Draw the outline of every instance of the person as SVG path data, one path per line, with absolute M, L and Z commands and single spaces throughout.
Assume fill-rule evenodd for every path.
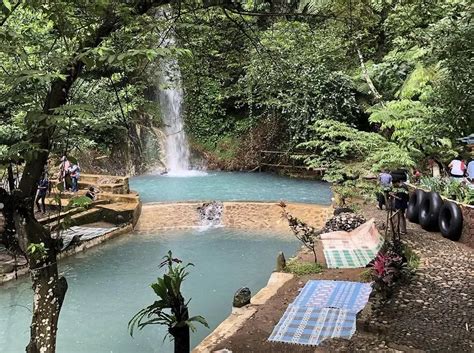
M 439 162 L 434 159 L 435 158 L 430 158 L 428 163 L 431 170 L 431 173 L 432 177 L 439 178 L 441 177 L 441 172 L 442 168 Z
M 398 180 L 393 182 L 393 189 L 390 195 L 394 198 L 393 206 L 396 212 L 397 216 L 397 230 L 402 234 L 407 234 L 406 221 L 406 211 L 408 203 L 409 197 L 408 189 L 406 185 Z
M 420 171 L 418 170 L 420 169 L 415 169 L 413 173 L 413 182 L 415 183 L 419 183 L 421 176 L 422 175 Z
M 466 170 L 466 167 L 464 162 L 460 156 L 458 156 L 450 162 L 448 166 L 450 169 L 450 174 L 452 178 L 458 179 L 463 178 Z
M 95 200 L 96 196 L 96 192 L 94 187 L 92 186 L 90 186 L 88 190 L 85 195 L 85 196 L 89 198 L 93 201 Z
M 36 198 L 35 202 L 38 210 L 38 212 L 46 213 L 45 204 L 45 200 L 49 187 L 49 182 L 47 176 L 47 174 L 43 174 L 38 184 L 38 189 Z M 40 206 L 40 202 L 41 200 L 41 204 Z
M 69 169 L 69 174 L 71 178 L 72 184 L 72 192 L 77 192 L 78 190 L 78 182 L 80 175 L 80 169 L 78 165 L 76 164 L 72 164 L 72 165 Z
M 378 204 L 378 208 L 382 210 L 384 205 L 388 206 L 386 201 L 392 184 L 392 177 L 390 173 L 386 170 L 382 170 L 378 178 L 379 184 L 382 190 L 382 192 L 377 193 Z
M 64 190 L 70 190 L 71 180 L 69 172 L 71 165 L 70 161 L 68 160 L 66 156 L 62 156 L 61 161 L 60 168 L 58 178 L 59 181 L 63 181 L 64 185 Z
M 471 158 L 467 165 L 466 174 L 467 178 L 471 183 L 474 182 L 474 159 Z

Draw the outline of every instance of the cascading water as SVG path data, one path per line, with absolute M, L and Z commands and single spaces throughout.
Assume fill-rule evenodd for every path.
M 218 201 L 213 201 L 211 202 L 203 203 L 202 206 L 198 207 L 198 210 L 200 218 L 200 222 L 201 230 L 206 230 L 210 228 L 223 227 L 222 223 L 223 203 Z
M 163 61 L 161 65 L 160 84 L 159 98 L 163 120 L 165 125 L 166 143 L 165 142 L 167 175 L 172 176 L 187 176 L 202 175 L 206 173 L 191 170 L 189 146 L 184 129 L 184 123 L 182 114 L 183 91 L 181 87 L 181 77 L 177 61 L 169 59 Z M 167 40 L 167 45 L 173 45 L 174 41 L 172 38 Z
M 182 89 L 179 87 L 180 83 L 180 73 L 177 68 L 177 64 L 175 60 L 170 60 L 162 64 L 162 73 L 160 82 L 163 87 L 160 91 L 159 95 L 161 110 L 165 126 L 166 142 L 166 163 L 169 173 L 181 173 L 190 169 L 189 156 L 189 147 L 184 130 L 184 123 L 181 115 L 182 97 Z

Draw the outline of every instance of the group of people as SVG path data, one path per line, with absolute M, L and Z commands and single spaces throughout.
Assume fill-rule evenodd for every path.
M 458 156 L 451 161 L 448 166 L 450 170 L 450 176 L 456 180 L 462 181 L 465 177 L 469 183 L 474 182 L 474 159 L 470 159 L 467 163 L 461 158 L 463 157 Z
M 408 206 L 409 195 L 407 186 L 399 175 L 394 178 L 390 172 L 386 170 L 382 170 L 378 177 L 379 187 L 380 185 L 380 191 L 377 196 L 379 209 L 390 209 L 395 211 L 397 222 L 397 228 L 401 234 L 407 234 L 406 223 L 406 210 Z
M 65 192 L 66 191 L 78 192 L 79 188 L 78 184 L 80 176 L 80 169 L 79 165 L 68 160 L 66 156 L 62 156 L 58 176 L 58 181 L 63 183 Z M 46 166 L 38 184 L 35 202 L 38 212 L 46 213 L 45 199 L 50 189 L 50 183 L 49 181 L 47 168 Z M 97 190 L 91 185 L 86 192 L 85 196 L 90 198 L 92 200 L 96 199 Z
M 66 156 L 61 157 L 60 171 L 59 169 L 58 180 L 64 183 L 64 190 L 68 191 L 77 192 L 78 190 L 78 183 L 80 176 L 80 168 L 78 164 L 69 161 Z

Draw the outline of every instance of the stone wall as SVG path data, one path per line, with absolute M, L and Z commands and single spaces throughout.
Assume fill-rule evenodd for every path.
M 460 205 L 462 211 L 463 217 L 463 229 L 461 237 L 459 241 L 473 248 L 474 248 L 474 206 Z
M 222 222 L 224 226 L 235 228 L 260 229 L 276 230 L 284 232 L 289 230 L 287 221 L 281 217 L 281 209 L 276 203 L 256 202 L 224 202 Z M 141 215 L 135 229 L 139 231 L 150 231 L 158 229 L 177 228 L 188 228 L 201 225 L 197 208 L 203 204 L 196 202 L 188 203 L 184 203 L 165 204 L 157 203 L 143 205 Z M 332 213 L 332 208 L 325 206 L 311 204 L 289 203 L 286 207 L 291 214 L 316 227 L 322 227 L 327 219 Z
M 281 215 L 283 209 L 275 203 L 253 202 L 224 202 L 223 223 L 226 226 L 238 228 L 259 229 L 265 229 L 283 231 L 289 231 L 288 222 Z M 290 214 L 315 227 L 322 227 L 333 210 L 329 208 L 330 207 L 311 204 L 288 203 L 286 208 Z

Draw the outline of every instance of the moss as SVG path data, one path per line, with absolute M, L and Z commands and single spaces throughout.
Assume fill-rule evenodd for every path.
M 286 267 L 284 272 L 291 273 L 292 273 L 298 276 L 321 273 L 323 269 L 322 268 L 318 263 L 310 262 L 305 262 L 297 260 L 289 260 Z

